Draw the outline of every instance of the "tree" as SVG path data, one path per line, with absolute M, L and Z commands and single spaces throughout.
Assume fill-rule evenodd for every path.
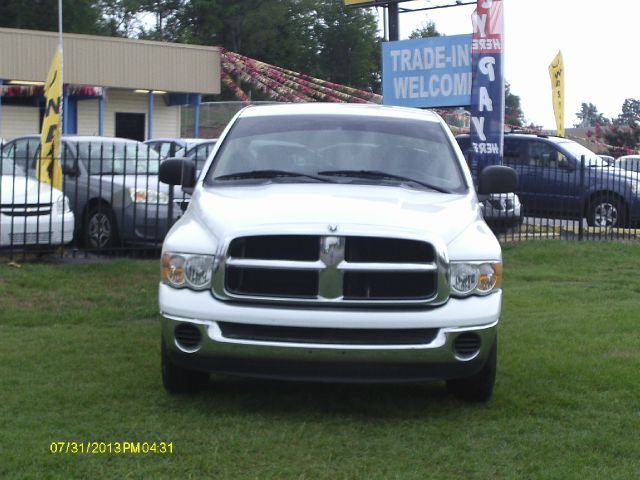
M 623 125 L 632 126 L 640 124 L 640 100 L 631 98 L 627 98 L 623 103 L 622 108 L 622 113 L 613 121 L 617 125 Z
M 269 63 L 332 81 L 362 88 L 370 88 L 379 56 L 379 47 L 377 41 L 377 19 L 369 9 L 347 9 L 340 0 L 245 0 L 241 2 L 228 0 L 189 0 L 175 14 L 174 41 L 212 45 L 220 45 L 232 51 Z
M 0 27 L 49 31 L 58 31 L 58 0 L 1 0 L 0 5 Z M 68 33 L 107 34 L 101 19 L 101 10 L 95 0 L 63 0 L 62 4 L 63 14 L 63 31 Z
M 140 7 L 136 16 L 144 19 L 137 35 L 139 38 L 160 41 L 177 41 L 176 34 L 179 30 L 179 22 L 178 17 L 185 6 L 187 0 L 140 0 Z
M 359 88 L 369 88 L 378 63 L 379 52 L 377 40 L 377 20 L 374 14 L 368 9 L 359 8 L 347 9 L 341 1 L 324 0 L 318 3 L 317 20 L 315 26 L 315 34 L 320 46 L 318 61 L 321 76 L 337 83 L 341 83 Z
M 518 127 L 523 127 L 525 120 L 521 107 L 521 102 L 520 97 L 512 93 L 511 92 L 509 83 L 505 81 L 505 124 L 508 125 Z
M 633 153 L 640 148 L 640 100 L 628 98 L 623 102 L 622 108 L 622 112 L 603 133 L 604 141 L 613 148 L 609 149 L 611 155 L 620 155 Z
M 218 45 L 238 53 L 269 63 L 312 74 L 320 72 L 313 71 L 319 49 L 313 30 L 315 20 L 313 6 L 317 3 L 310 0 L 245 0 L 241 2 L 226 0 L 191 0 L 178 10 L 174 18 L 173 41 L 206 45 Z
M 409 35 L 409 39 L 417 39 L 422 38 L 437 37 L 442 35 L 437 31 L 435 22 L 429 19 L 427 19 L 420 28 L 416 29 Z
M 614 123 L 613 125 L 610 125 L 608 129 L 603 132 L 603 138 L 608 145 L 615 147 L 612 152 L 610 148 L 610 154 L 615 156 L 634 153 L 640 146 L 640 125 L 619 125 Z
M 581 105 L 581 111 L 577 113 L 576 112 L 576 116 L 581 122 L 574 124 L 574 127 L 579 128 L 587 128 L 594 127 L 597 125 L 604 126 L 609 124 L 609 120 L 605 118 L 603 114 L 598 112 L 597 108 L 594 104 L 590 103 L 584 103 L 584 101 Z

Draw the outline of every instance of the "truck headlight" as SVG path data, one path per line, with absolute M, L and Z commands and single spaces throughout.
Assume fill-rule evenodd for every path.
M 501 285 L 502 270 L 502 266 L 501 262 L 495 261 L 489 262 L 452 262 L 450 270 L 451 274 L 451 293 L 453 296 L 464 297 L 471 295 L 487 295 L 499 289 Z
M 71 211 L 68 198 L 64 195 L 60 195 L 57 199 L 55 203 L 56 209 L 58 213 L 70 213 Z
M 162 282 L 176 288 L 190 288 L 196 290 L 202 290 L 210 288 L 212 275 L 214 264 L 214 256 L 204 255 L 194 255 L 165 252 L 162 258 L 162 270 L 161 272 Z
M 160 204 L 168 204 L 169 198 L 166 193 L 155 190 L 150 190 L 139 188 L 128 188 L 129 192 L 131 201 L 135 203 Z

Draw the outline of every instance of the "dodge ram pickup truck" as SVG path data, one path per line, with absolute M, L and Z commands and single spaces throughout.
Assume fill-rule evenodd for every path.
M 208 382 L 210 373 L 268 378 L 341 382 L 392 382 L 444 380 L 449 391 L 463 399 L 486 402 L 492 395 L 496 376 L 497 332 L 501 306 L 502 259 L 500 245 L 482 218 L 478 199 L 464 158 L 447 126 L 436 113 L 398 107 L 317 103 L 252 106 L 240 111 L 227 126 L 198 177 L 192 160 L 167 158 L 160 167 L 161 181 L 193 192 L 189 207 L 167 234 L 162 251 L 159 303 L 162 320 L 161 357 L 163 385 L 171 394 L 196 390 Z M 518 176 L 509 167 L 490 166 L 479 175 L 478 195 L 515 191 Z

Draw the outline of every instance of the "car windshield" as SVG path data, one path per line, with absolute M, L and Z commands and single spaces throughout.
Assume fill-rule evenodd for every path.
M 242 118 L 232 127 L 205 178 L 206 185 L 216 185 L 221 183 L 278 181 L 285 182 L 316 182 L 326 180 L 343 183 L 407 184 L 413 187 L 460 193 L 467 191 L 467 185 L 451 144 L 440 123 L 409 118 L 399 118 L 353 115 L 283 115 Z
M 571 141 L 566 142 L 560 142 L 561 147 L 579 162 L 584 155 L 585 159 L 585 166 L 590 167 L 605 167 L 609 164 L 596 154 L 578 143 Z
M 0 164 L 0 175 L 7 175 L 16 176 L 25 174 L 24 170 L 19 166 L 15 164 L 13 160 L 9 158 L 2 158 Z
M 90 175 L 99 175 L 112 174 L 116 175 L 129 174 L 157 174 L 159 170 L 160 156 L 156 151 L 143 143 L 135 142 L 79 141 L 77 144 L 78 158 L 83 161 Z

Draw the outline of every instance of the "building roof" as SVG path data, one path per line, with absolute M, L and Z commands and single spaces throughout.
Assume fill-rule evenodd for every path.
M 76 34 L 64 34 L 64 83 L 71 84 L 102 86 L 129 89 L 142 89 L 209 94 L 220 94 L 220 50 L 214 47 Z M 45 81 L 58 41 L 58 33 L 49 32 L 0 28 L 0 80 Z

